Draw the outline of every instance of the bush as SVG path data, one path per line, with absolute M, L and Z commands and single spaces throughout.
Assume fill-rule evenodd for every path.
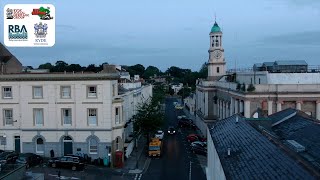
M 241 91 L 246 91 L 245 86 L 245 84 L 243 82 L 241 89 Z
M 253 84 L 250 84 L 247 89 L 247 91 L 251 92 L 256 90 L 255 89 L 255 88 Z

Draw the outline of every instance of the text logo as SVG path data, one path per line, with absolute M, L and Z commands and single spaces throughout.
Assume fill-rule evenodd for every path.
M 32 14 L 33 15 L 37 15 L 39 16 L 41 20 L 49 20 L 54 18 L 52 17 L 51 17 L 50 13 L 50 9 L 49 7 L 45 8 L 43 7 L 38 8 L 40 9 L 33 9 Z
M 8 19 L 24 19 L 25 17 L 29 17 L 29 14 L 26 14 L 26 13 L 21 10 L 23 9 L 12 9 L 8 8 L 6 11 L 7 20 Z
M 28 37 L 27 29 L 26 29 L 25 25 L 19 26 L 21 25 L 9 25 L 8 28 L 8 35 L 9 41 L 27 41 Z

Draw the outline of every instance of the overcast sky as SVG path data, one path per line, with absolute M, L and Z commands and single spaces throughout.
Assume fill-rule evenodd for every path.
M 49 3 L 55 5 L 56 11 L 56 45 L 51 48 L 7 48 L 25 65 L 31 65 L 35 67 L 46 62 L 54 63 L 58 60 L 63 60 L 70 64 L 75 62 L 85 66 L 92 63 L 99 64 L 106 62 L 117 64 L 133 65 L 139 63 L 145 66 L 154 65 L 165 71 L 169 66 L 175 66 L 197 70 L 208 60 L 209 33 L 214 21 L 214 15 L 217 14 L 217 21 L 223 31 L 223 44 L 226 56 L 227 68 L 242 67 L 249 67 L 258 62 L 280 60 L 305 60 L 311 65 L 320 65 L 319 59 L 320 55 L 320 0 L 230 0 L 226 1 L 220 0 L 163 0 L 159 1 L 141 0 L 124 0 L 120 1 L 100 0 L 81 1 L 77 0 L 0 0 L 1 9 L 7 4 L 24 3 Z M 3 13 L 1 13 L 1 34 L 0 41 L 3 42 Z

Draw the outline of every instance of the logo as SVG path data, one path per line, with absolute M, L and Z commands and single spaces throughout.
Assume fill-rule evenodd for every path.
M 26 14 L 26 13 L 21 10 L 23 9 L 12 9 L 8 8 L 6 11 L 7 20 L 8 19 L 24 19 L 25 17 L 29 17 L 29 14 Z
M 35 33 L 34 33 L 37 39 L 38 38 L 46 38 L 48 26 L 45 22 L 43 25 L 41 21 L 38 25 L 38 23 L 34 24 Z
M 9 25 L 8 28 L 9 31 L 8 34 L 9 41 L 27 41 L 28 37 L 27 29 L 26 29 L 25 25 L 19 26 L 21 25 Z
M 41 20 L 49 20 L 54 18 L 50 16 L 50 9 L 49 7 L 45 8 L 41 7 L 38 9 L 33 9 L 32 14 L 33 15 L 37 15 L 39 16 Z

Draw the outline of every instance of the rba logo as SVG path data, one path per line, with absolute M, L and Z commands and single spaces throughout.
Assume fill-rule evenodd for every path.
M 19 26 L 21 25 L 9 25 L 8 28 L 8 35 L 9 41 L 27 41 L 28 39 L 28 33 L 26 28 L 25 25 Z

